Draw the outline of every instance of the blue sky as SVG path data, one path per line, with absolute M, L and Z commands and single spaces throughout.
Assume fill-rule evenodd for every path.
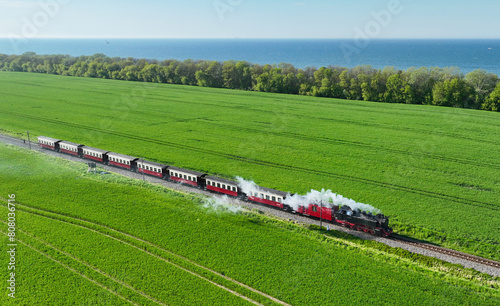
M 500 0 L 459 1 L 443 0 L 329 0 L 182 0 L 17 0 L 0 0 L 0 37 L 46 38 L 51 37 L 104 38 L 305 38 L 353 38 L 365 35 L 374 38 L 500 38 Z

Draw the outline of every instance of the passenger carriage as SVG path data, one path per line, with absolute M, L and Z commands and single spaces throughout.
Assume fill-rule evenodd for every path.
M 135 170 L 136 168 L 136 162 L 138 158 L 130 156 L 120 154 L 112 152 L 108 152 L 107 154 L 108 158 L 108 164 L 114 166 L 131 170 Z
M 166 165 L 140 159 L 136 162 L 137 166 L 137 172 L 157 177 L 162 178 L 166 177 L 167 173 L 167 170 L 168 166 Z
M 332 221 L 335 219 L 334 214 L 332 210 L 332 208 L 316 204 L 310 204 L 307 206 L 301 206 L 297 209 L 297 213 L 308 216 L 311 216 L 316 218 L 320 218 L 324 220 Z
M 236 197 L 240 194 L 239 193 L 238 183 L 236 182 L 212 176 L 206 176 L 205 179 L 206 185 L 206 189 L 211 191 L 225 194 L 230 195 Z
M 38 144 L 41 148 L 57 151 L 59 150 L 59 144 L 62 140 L 52 138 L 44 136 L 39 136 L 38 139 Z
M 103 163 L 107 163 L 108 161 L 108 156 L 107 154 L 109 151 L 99 149 L 87 146 L 83 146 L 82 149 L 82 157 L 88 159 L 99 162 Z
M 392 230 L 389 226 L 389 218 L 381 214 L 375 215 L 345 206 L 337 206 L 329 207 L 330 203 L 323 206 L 316 203 L 299 206 L 296 211 L 284 202 L 289 193 L 281 191 L 258 186 L 248 194 L 242 191 L 236 182 L 208 175 L 204 173 L 143 160 L 138 158 L 65 141 L 44 136 L 38 136 L 38 145 L 42 148 L 81 157 L 113 166 L 142 173 L 208 190 L 214 192 L 239 197 L 245 200 L 270 206 L 307 216 L 318 218 L 358 230 L 387 237 L 392 234 Z
M 283 209 L 289 206 L 282 204 L 287 194 L 286 192 L 263 187 L 259 187 L 257 191 L 252 191 L 251 194 L 248 194 L 248 200 Z
M 61 141 L 59 144 L 59 151 L 62 153 L 64 153 L 76 156 L 82 156 L 82 149 L 80 149 L 84 146 L 82 144 L 78 144 L 66 141 Z
M 168 178 L 173 181 L 190 185 L 195 187 L 204 188 L 204 180 L 203 178 L 206 174 L 199 172 L 181 168 L 170 166 L 168 169 Z

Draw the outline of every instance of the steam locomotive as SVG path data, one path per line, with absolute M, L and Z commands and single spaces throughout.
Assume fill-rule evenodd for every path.
M 324 206 L 316 203 L 312 203 L 294 208 L 285 203 L 287 198 L 294 195 L 285 192 L 259 186 L 245 193 L 238 182 L 228 180 L 209 175 L 204 173 L 162 164 L 141 159 L 135 157 L 112 152 L 79 144 L 43 136 L 38 136 L 38 143 L 41 148 L 67 154 L 108 165 L 183 184 L 217 193 L 239 198 L 243 200 L 261 204 L 297 214 L 319 219 L 356 230 L 387 237 L 392 234 L 392 229 L 388 225 L 389 221 L 388 217 L 381 214 L 374 215 L 345 205 L 341 206 Z

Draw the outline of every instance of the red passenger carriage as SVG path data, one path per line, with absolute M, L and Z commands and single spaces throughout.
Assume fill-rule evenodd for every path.
M 157 163 L 144 160 L 141 159 L 136 162 L 137 164 L 137 172 L 161 178 L 164 178 L 167 174 L 167 165 Z
M 103 163 L 107 163 L 108 161 L 108 157 L 107 153 L 110 151 L 107 151 L 87 146 L 83 146 L 82 149 L 82 157 L 99 162 Z
M 70 142 L 66 141 L 62 141 L 60 142 L 59 143 L 59 151 L 62 153 L 64 153 L 76 156 L 82 156 L 82 149 L 83 145 Z
M 52 138 L 43 136 L 39 136 L 38 139 L 38 145 L 43 148 L 55 151 L 58 151 L 59 149 L 59 144 L 62 140 Z
M 238 183 L 236 182 L 212 176 L 207 176 L 205 177 L 206 185 L 206 189 L 215 192 L 225 194 L 236 197 L 240 194 L 239 193 Z
M 263 187 L 258 187 L 258 190 L 254 191 L 247 195 L 248 196 L 248 200 L 279 208 L 283 209 L 289 207 L 282 202 L 288 193 L 281 191 Z
M 138 158 L 121 154 L 110 152 L 107 153 L 108 159 L 108 164 L 114 166 L 131 170 L 135 170 L 136 168 L 136 162 Z
M 196 187 L 200 187 L 200 188 L 204 186 L 204 181 L 203 177 L 207 174 L 186 169 L 169 166 L 168 169 L 168 176 L 170 180 L 190 185 Z

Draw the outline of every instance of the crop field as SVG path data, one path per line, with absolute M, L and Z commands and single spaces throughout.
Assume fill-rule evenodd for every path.
M 437 243 L 441 245 L 500 260 L 500 114 L 461 109 L 406 105 L 397 105 L 195 87 L 4 72 L 0 76 L 0 129 L 10 134 L 21 135 L 28 129 L 32 135 L 44 135 L 230 178 L 238 175 L 264 186 L 297 193 L 304 193 L 312 189 L 326 188 L 357 201 L 373 205 L 390 217 L 396 232 Z
M 103 175 L 87 174 L 85 166 L 23 149 L 0 144 L 0 195 L 16 193 L 16 240 L 17 244 L 16 277 L 16 305 L 31 305 L 41 303 L 55 305 L 81 304 L 196 305 L 241 305 L 256 302 L 266 305 L 276 305 L 280 302 L 296 305 L 330 305 L 342 301 L 363 304 L 459 304 L 494 305 L 500 303 L 499 280 L 468 270 L 434 260 L 430 264 L 400 250 L 385 251 L 374 242 L 366 242 L 334 232 L 322 233 L 248 212 L 236 214 L 204 208 L 200 196 L 176 193 L 163 188 L 111 174 Z M 2 242 L 6 246 L 7 196 L 1 196 L 0 227 Z M 0 298 L 2 306 L 13 301 L 3 293 Z M 8 262 L 3 253 L 1 262 Z

